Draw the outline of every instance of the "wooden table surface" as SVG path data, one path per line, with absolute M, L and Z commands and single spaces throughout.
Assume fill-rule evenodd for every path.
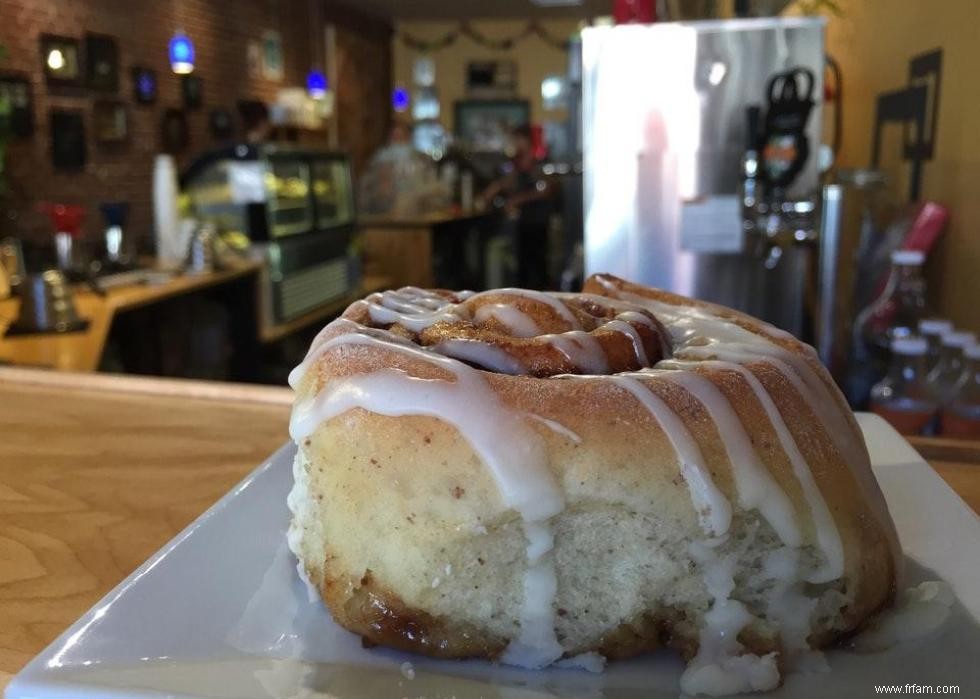
M 121 580 L 286 441 L 291 391 L 283 388 L 0 368 L 0 693 L 13 674 Z M 913 443 L 974 510 L 980 512 L 980 444 L 918 439 Z

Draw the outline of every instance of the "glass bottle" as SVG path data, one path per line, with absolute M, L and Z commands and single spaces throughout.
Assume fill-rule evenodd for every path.
M 921 273 L 924 255 L 921 251 L 898 250 L 891 254 L 892 269 L 881 293 L 856 316 L 853 328 L 850 365 L 845 382 L 845 392 L 851 405 L 857 408 L 864 408 L 867 404 L 871 387 L 885 375 L 890 358 L 889 347 L 894 338 L 911 336 L 917 332 L 919 320 L 926 315 L 926 285 Z
M 925 256 L 921 251 L 899 250 L 891 254 L 892 269 L 885 287 L 881 294 L 857 316 L 856 329 L 860 334 L 860 338 L 875 351 L 886 353 L 893 338 L 912 335 L 917 332 L 919 321 L 926 313 L 926 286 L 921 271 Z
M 925 361 L 928 347 L 925 339 L 919 336 L 907 336 L 893 339 L 891 344 L 892 360 L 888 373 L 884 379 L 872 387 L 871 394 L 871 407 L 874 412 L 884 418 L 901 434 L 910 435 L 931 433 L 938 405 L 926 381 Z
M 937 318 L 926 318 L 919 321 L 919 334 L 925 338 L 928 346 L 927 353 L 927 369 L 931 371 L 933 367 L 937 364 L 941 353 L 941 343 L 943 335 L 953 331 L 953 326 L 951 322 L 945 319 Z
M 941 417 L 941 431 L 944 436 L 972 439 L 980 439 L 980 344 L 975 343 L 963 350 L 964 358 L 964 370 L 954 388 L 951 399 L 944 408 Z
M 940 355 L 936 364 L 928 373 L 927 378 L 935 399 L 941 404 L 948 402 L 951 397 L 954 388 L 964 371 L 964 362 L 963 349 L 975 343 L 975 337 L 973 333 L 952 331 L 942 335 Z

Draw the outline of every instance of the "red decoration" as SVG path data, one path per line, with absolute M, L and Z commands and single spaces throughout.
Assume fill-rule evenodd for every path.
M 639 23 L 643 24 L 656 22 L 656 15 L 655 0 L 614 0 L 613 5 L 613 15 L 614 19 L 617 24 Z
M 80 206 L 43 202 L 37 208 L 49 217 L 56 232 L 67 233 L 77 239 L 81 233 L 81 224 L 86 212 L 85 208 Z

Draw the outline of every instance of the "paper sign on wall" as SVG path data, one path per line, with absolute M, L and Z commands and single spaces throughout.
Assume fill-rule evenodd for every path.
M 713 195 L 682 203 L 680 217 L 680 246 L 684 251 L 703 253 L 738 253 L 743 250 L 744 236 L 740 199 L 735 195 Z

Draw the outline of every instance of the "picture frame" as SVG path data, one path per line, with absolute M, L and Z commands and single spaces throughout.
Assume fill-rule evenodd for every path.
M 116 93 L 119 88 L 119 52 L 116 38 L 110 35 L 87 33 L 84 41 L 85 48 L 84 52 L 86 68 L 86 83 L 88 88 L 96 91 Z
M 161 141 L 163 151 L 172 154 L 178 153 L 186 149 L 190 143 L 189 129 L 186 114 L 183 110 L 175 108 L 168 108 L 164 112 L 161 124 Z
M 133 98 L 136 103 L 142 105 L 151 105 L 156 102 L 158 89 L 157 74 L 154 69 L 141 66 L 131 66 L 130 71 L 133 87 Z
M 123 143 L 128 140 L 129 134 L 127 105 L 119 100 L 96 100 L 93 105 L 92 127 L 95 142 L 103 145 Z
M 262 78 L 262 45 L 260 41 L 256 40 L 249 40 L 246 44 L 246 56 L 247 74 L 250 79 L 258 79 Z
M 282 82 L 284 75 L 283 51 L 281 34 L 277 31 L 267 30 L 261 34 L 261 51 L 262 77 L 267 80 L 277 82 Z
M 184 108 L 190 110 L 195 110 L 201 108 L 203 101 L 203 80 L 198 76 L 193 74 L 181 75 L 181 90 Z
M 466 93 L 470 98 L 499 99 L 509 98 L 515 94 L 517 89 L 517 63 L 512 60 L 469 61 L 466 66 Z
M 222 107 L 218 107 L 211 110 L 208 117 L 208 129 L 211 136 L 215 141 L 222 141 L 231 140 L 234 135 L 234 123 L 233 116 L 230 110 Z
M 80 44 L 76 38 L 51 34 L 42 34 L 39 38 L 39 46 L 42 68 L 46 83 L 50 86 L 67 87 L 81 87 L 83 82 L 83 71 Z
M 481 151 L 503 151 L 506 147 L 511 131 L 516 127 L 530 124 L 530 110 L 529 101 L 520 99 L 500 100 L 469 100 L 457 100 L 454 104 L 454 131 L 457 138 L 469 144 L 475 149 Z
M 56 109 L 49 112 L 51 149 L 51 161 L 54 168 L 65 170 L 80 170 L 86 165 L 87 157 L 84 118 L 82 110 L 68 110 Z
M 31 83 L 29 75 L 25 73 L 0 73 L 0 99 L 8 104 L 9 112 L 6 118 L 10 135 L 16 139 L 28 138 L 34 134 L 34 122 L 33 103 Z

